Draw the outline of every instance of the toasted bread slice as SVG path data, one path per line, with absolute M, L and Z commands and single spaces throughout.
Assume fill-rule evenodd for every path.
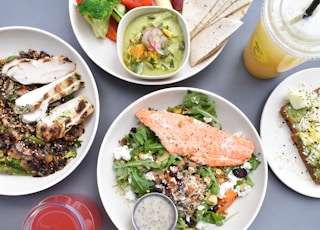
M 305 146 L 299 134 L 300 131 L 296 128 L 298 123 L 292 116 L 288 111 L 293 109 L 291 104 L 288 102 L 281 107 L 280 112 L 280 113 L 282 117 L 285 121 L 291 132 L 291 137 L 298 151 L 300 157 L 308 171 L 312 179 L 316 184 L 320 184 L 320 177 L 318 177 L 316 171 L 320 169 L 318 169 L 313 165 L 312 165 L 308 159 L 309 154 L 306 150 Z M 315 90 L 316 93 L 320 94 L 320 88 Z M 318 117 L 318 122 L 320 122 L 320 116 L 315 116 Z M 320 95 L 319 95 L 317 100 L 320 100 Z

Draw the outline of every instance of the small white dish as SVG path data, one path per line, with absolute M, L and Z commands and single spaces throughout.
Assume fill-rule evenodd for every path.
M 255 184 L 251 192 L 246 196 L 236 200 L 229 210 L 230 215 L 235 214 L 222 226 L 218 228 L 222 230 L 247 229 L 255 219 L 262 205 L 265 195 L 267 186 L 268 170 L 267 162 L 260 138 L 255 128 L 246 116 L 237 107 L 227 100 L 220 96 L 212 92 L 196 88 L 182 87 L 173 87 L 156 91 L 148 94 L 138 99 L 121 112 L 108 129 L 100 148 L 97 164 L 97 181 L 99 193 L 104 207 L 110 218 L 118 229 L 134 229 L 131 220 L 131 204 L 125 196 L 120 194 L 117 185 L 116 177 L 113 165 L 114 158 L 113 155 L 113 150 L 119 146 L 119 141 L 129 132 L 131 128 L 137 126 L 137 119 L 135 116 L 135 111 L 145 108 L 154 108 L 162 110 L 181 104 L 183 99 L 189 90 L 200 92 L 208 95 L 210 100 L 216 101 L 216 110 L 218 118 L 222 125 L 223 130 L 233 133 L 237 133 L 241 132 L 244 136 L 254 141 L 256 147 L 255 152 L 258 158 L 261 162 L 257 170 L 253 172 L 251 178 Z M 207 230 L 212 230 L 218 227 L 214 225 L 209 225 Z
M 155 229 L 174 230 L 178 219 L 178 212 L 176 207 L 172 200 L 168 197 L 162 193 L 152 192 L 145 195 L 138 199 L 133 208 L 132 213 L 132 222 L 136 230 L 142 230 L 154 228 Z
M 158 6 L 145 6 L 143 7 L 138 7 L 131 10 L 127 12 L 121 20 L 118 26 L 117 35 L 117 51 L 118 59 L 125 70 L 130 74 L 137 78 L 140 78 L 146 80 L 159 80 L 169 78 L 174 76 L 184 68 L 189 59 L 190 49 L 190 37 L 188 27 L 186 22 L 180 13 L 172 9 L 167 8 Z M 157 13 L 163 14 L 166 10 L 170 12 L 177 17 L 179 25 L 182 31 L 184 39 L 184 49 L 182 59 L 179 64 L 179 68 L 177 68 L 174 72 L 170 72 L 159 75 L 151 74 L 153 75 L 142 74 L 136 73 L 129 69 L 126 65 L 124 61 L 124 47 L 123 42 L 127 32 L 127 26 L 134 22 L 136 18 L 146 15 Z M 138 28 L 135 34 L 138 34 L 141 30 L 141 28 Z M 163 23 L 166 23 L 166 20 L 164 20 Z M 148 68 L 147 66 L 142 68 Z M 140 26 L 143 27 L 143 25 Z
M 69 0 L 69 14 L 72 28 L 77 39 L 84 51 L 89 57 L 92 61 L 105 71 L 113 76 L 128 82 L 144 85 L 162 85 L 169 84 L 182 81 L 191 77 L 195 75 L 204 69 L 208 66 L 218 57 L 222 50 L 223 50 L 224 46 L 217 52 L 213 55 L 203 62 L 193 67 L 192 68 L 189 62 L 188 62 L 181 71 L 174 76 L 170 78 L 155 80 L 152 81 L 134 77 L 125 70 L 117 60 L 117 50 L 116 43 L 108 39 L 98 39 L 94 37 L 92 30 L 90 26 L 81 15 L 78 10 L 76 0 Z M 111 77 L 106 74 L 105 77 Z
M 278 178 L 287 186 L 293 190 L 303 195 L 315 198 L 320 198 L 320 186 L 315 184 L 303 163 L 291 138 L 291 133 L 287 125 L 279 113 L 281 107 L 289 101 L 287 95 L 289 89 L 298 89 L 302 87 L 312 90 L 320 86 L 320 68 L 310 68 L 295 73 L 283 80 L 271 93 L 264 107 L 261 118 L 260 127 L 260 132 L 263 145 L 267 158 L 269 166 Z
M 28 51 L 30 48 L 38 51 L 44 51 L 52 55 L 59 55 L 61 54 L 67 57 L 72 61 L 76 63 L 76 70 L 81 74 L 82 78 L 85 82 L 85 88 L 80 90 L 75 94 L 83 94 L 94 106 L 94 112 L 85 120 L 85 132 L 80 138 L 82 142 L 81 147 L 77 151 L 77 156 L 61 170 L 45 177 L 18 176 L 6 175 L 0 174 L 0 187 L 0 195 L 23 195 L 38 192 L 48 188 L 56 184 L 61 181 L 74 171 L 86 156 L 94 139 L 97 129 L 99 120 L 100 108 L 98 92 L 95 80 L 89 68 L 84 60 L 74 48 L 60 38 L 48 32 L 39 29 L 28 27 L 4 27 L 0 29 L 0 41 L 2 45 L 0 52 L 0 58 L 4 58 L 13 55 L 18 55 L 20 51 Z

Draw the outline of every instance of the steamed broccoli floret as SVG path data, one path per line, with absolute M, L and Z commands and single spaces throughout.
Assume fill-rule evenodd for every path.
M 106 34 L 108 30 L 109 20 L 114 6 L 120 3 L 120 0 L 84 0 L 78 4 L 78 9 L 80 13 L 86 20 L 90 25 L 92 29 L 95 36 L 95 37 L 100 38 L 106 38 Z

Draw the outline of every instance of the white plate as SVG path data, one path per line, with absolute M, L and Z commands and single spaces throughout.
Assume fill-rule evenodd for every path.
M 95 110 L 85 122 L 85 132 L 81 137 L 82 145 L 78 150 L 78 156 L 70 162 L 64 169 L 46 177 L 12 176 L 0 174 L 0 195 L 21 195 L 33 193 L 43 190 L 52 186 L 64 179 L 78 166 L 87 154 L 95 136 L 98 124 L 100 107 L 97 87 L 93 76 L 88 66 L 79 54 L 67 43 L 54 35 L 39 29 L 27 27 L 5 27 L 0 29 L 0 42 L 1 46 L 0 53 L 0 58 L 4 58 L 13 55 L 13 54 L 18 55 L 21 50 L 26 51 L 29 49 L 33 49 L 39 51 L 45 51 L 50 54 L 55 55 L 61 54 L 66 56 L 77 64 L 77 70 L 82 76 L 86 84 L 85 88 L 78 91 L 78 94 L 81 93 L 94 105 Z
M 320 68 L 311 68 L 293 74 L 281 82 L 273 91 L 270 95 L 264 107 L 261 119 L 260 132 L 263 145 L 270 167 L 279 179 L 286 185 L 293 190 L 304 195 L 317 198 L 320 198 L 320 185 L 316 185 L 312 180 L 304 165 L 292 140 L 290 131 L 279 112 L 280 108 L 286 103 L 288 102 L 287 95 L 289 88 L 297 88 L 306 87 L 312 90 L 320 86 Z
M 72 27 L 76 37 L 81 46 L 88 56 L 101 68 L 114 76 L 126 81 L 138 84 L 151 85 L 160 85 L 178 82 L 191 77 L 201 71 L 215 60 L 222 50 L 224 46 L 217 52 L 209 58 L 195 67 L 191 67 L 189 61 L 185 66 L 179 73 L 171 78 L 159 80 L 153 80 L 139 79 L 134 77 L 127 72 L 121 65 L 118 59 L 117 54 L 117 50 L 115 42 L 108 39 L 99 39 L 95 38 L 89 24 L 85 20 L 78 11 L 77 8 L 76 0 L 69 0 L 69 14 L 71 22 Z
M 245 115 L 235 106 L 225 99 L 211 92 L 194 88 L 176 87 L 174 88 L 169 88 L 157 91 L 144 96 L 133 103 L 124 110 L 115 120 L 110 127 L 105 136 L 100 149 L 97 166 L 97 180 L 99 192 L 103 205 L 109 216 L 117 228 L 121 230 L 125 230 L 134 229 L 131 220 L 131 210 L 127 200 L 119 194 L 116 187 L 115 171 L 113 169 L 113 150 L 118 144 L 120 139 L 133 127 L 137 125 L 137 120 L 134 114 L 138 109 L 149 108 L 165 109 L 169 106 L 174 106 L 182 103 L 182 101 L 188 90 L 199 91 L 209 95 L 209 98 L 216 102 L 216 110 L 224 130 L 231 132 L 241 132 L 247 137 L 254 141 L 256 148 L 255 152 L 260 155 L 258 157 L 262 163 L 259 167 L 252 175 L 255 186 L 252 191 L 248 196 L 237 199 L 230 209 L 229 214 L 238 213 L 227 221 L 221 229 L 247 229 L 255 218 L 263 202 L 266 190 L 267 182 L 267 162 L 261 146 L 261 142 L 256 130 Z M 216 229 L 215 225 L 208 229 Z

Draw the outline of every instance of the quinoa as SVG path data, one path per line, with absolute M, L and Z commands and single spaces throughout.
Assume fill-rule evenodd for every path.
M 30 123 L 22 122 L 21 115 L 14 113 L 15 99 L 32 90 L 42 85 L 30 85 L 26 86 L 14 81 L 8 77 L 2 75 L 0 71 L 0 157 L 0 164 L 6 164 L 6 167 L 13 168 L 26 171 L 27 174 L 37 177 L 46 176 L 63 169 L 75 154 L 70 155 L 70 151 L 74 151 L 78 148 L 80 143 L 78 139 L 84 132 L 84 124 L 82 123 L 71 128 L 63 138 L 54 140 L 49 142 L 46 142 L 36 137 L 36 122 Z M 37 59 L 50 55 L 43 51 L 39 52 L 30 49 L 28 52 L 21 52 L 16 58 L 24 58 Z M 48 112 L 56 106 L 64 102 L 67 98 L 63 98 L 49 106 Z M 6 58 L 0 61 L 0 70 L 6 62 Z M 9 173 L 3 170 L 0 173 Z

